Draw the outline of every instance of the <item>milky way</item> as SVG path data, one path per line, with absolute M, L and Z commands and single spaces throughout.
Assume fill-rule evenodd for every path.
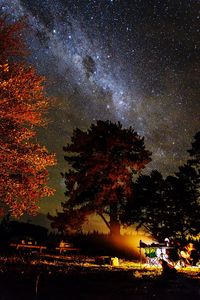
M 57 106 L 50 110 L 51 121 L 47 129 L 40 132 L 40 138 L 48 147 L 52 151 L 57 153 L 59 162 L 57 168 L 52 172 L 53 182 L 59 191 L 60 174 L 58 172 L 66 168 L 63 158 L 62 146 L 69 141 L 73 128 L 78 127 L 85 130 L 93 122 L 98 119 L 119 121 L 125 126 L 132 126 L 140 135 L 144 135 L 147 148 L 153 152 L 153 160 L 148 169 L 157 169 L 167 175 L 177 170 L 178 166 L 184 163 L 187 158 L 186 150 L 190 148 L 190 144 L 194 135 L 199 129 L 200 104 L 199 99 L 199 75 L 200 71 L 199 54 L 199 24 L 200 8 L 199 1 L 159 1 L 93 0 L 89 1 L 69 0 L 41 0 L 34 1 L 28 0 L 2 1 L 3 5 L 1 9 L 11 15 L 11 20 L 17 19 L 21 16 L 26 16 L 29 26 L 25 34 L 30 52 L 29 62 L 37 67 L 38 72 L 46 76 L 48 83 L 48 93 L 56 98 Z M 63 191 L 57 194 L 58 203 Z

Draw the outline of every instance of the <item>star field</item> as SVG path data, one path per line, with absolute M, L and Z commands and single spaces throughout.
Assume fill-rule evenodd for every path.
M 200 102 L 199 78 L 200 68 L 199 38 L 200 18 L 200 2 L 193 0 L 182 1 L 178 0 L 159 1 L 129 0 L 38 0 L 34 1 L 28 0 L 1 0 L 1 10 L 11 15 L 11 20 L 15 20 L 22 16 L 26 16 L 29 25 L 25 33 L 26 38 L 31 55 L 27 60 L 36 66 L 38 72 L 46 76 L 48 93 L 56 99 L 56 106 L 50 110 L 50 123 L 46 129 L 40 131 L 40 140 L 52 151 L 57 153 L 58 161 L 57 167 L 51 172 L 52 182 L 58 190 L 55 201 L 41 203 L 42 210 L 53 210 L 63 198 L 59 172 L 66 169 L 63 157 L 62 146 L 68 143 L 74 127 L 85 129 L 93 122 L 98 119 L 119 121 L 125 126 L 132 126 L 140 135 L 144 135 L 146 147 L 153 152 L 152 161 L 148 166 L 148 170 L 157 169 L 167 175 L 177 170 L 178 166 L 184 163 L 188 157 L 186 150 L 190 148 L 190 144 L 195 133 L 199 130 Z

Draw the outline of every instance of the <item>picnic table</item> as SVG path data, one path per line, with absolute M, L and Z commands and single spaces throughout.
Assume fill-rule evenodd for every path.
M 58 247 L 54 248 L 58 251 L 59 251 L 60 255 L 61 254 L 64 252 L 71 251 L 69 252 L 73 251 L 77 251 L 81 250 L 79 248 L 75 248 L 72 243 L 61 240 Z
M 71 251 L 77 251 L 81 250 L 78 248 L 70 247 L 66 246 L 68 247 L 63 246 L 65 247 L 56 247 L 56 250 L 59 251 L 60 254 L 64 253 L 62 252 Z
M 19 243 L 18 245 L 18 243 L 14 244 L 16 243 L 11 243 L 10 246 L 16 248 L 16 250 L 24 249 L 35 250 L 37 249 L 37 251 L 38 249 L 41 254 L 43 250 L 48 249 L 46 248 L 48 247 L 39 245 L 27 244 L 23 244 Z

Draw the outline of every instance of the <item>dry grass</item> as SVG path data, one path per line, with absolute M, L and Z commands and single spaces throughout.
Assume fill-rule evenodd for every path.
M 22 300 L 27 299 L 31 300 L 40 299 L 84 300 L 113 299 L 117 300 L 122 299 L 147 300 L 151 299 L 162 300 L 168 299 L 169 300 L 180 299 L 184 300 L 189 298 L 194 299 L 200 299 L 200 269 L 194 267 L 178 269 L 176 278 L 172 279 L 163 278 L 161 274 L 162 270 L 160 267 L 150 266 L 133 261 L 121 260 L 119 266 L 115 267 L 110 265 L 99 265 L 95 263 L 95 258 L 78 255 L 69 255 L 63 256 L 47 255 L 31 257 L 28 255 L 18 256 L 0 257 L 0 283 L 0 300 Z

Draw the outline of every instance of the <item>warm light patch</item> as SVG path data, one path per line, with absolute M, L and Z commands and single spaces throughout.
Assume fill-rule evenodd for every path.
M 133 253 L 133 256 L 135 256 L 139 257 L 140 255 L 140 250 L 139 246 L 140 244 L 140 240 L 141 240 L 148 245 L 154 243 L 152 242 L 156 242 L 152 237 L 142 232 L 139 233 L 135 231 L 132 231 L 132 234 L 125 234 L 119 237 L 112 237 L 113 243 L 118 247 L 121 249 L 123 249 L 134 252 Z M 143 258 L 144 256 L 144 249 L 141 249 L 141 254 Z

